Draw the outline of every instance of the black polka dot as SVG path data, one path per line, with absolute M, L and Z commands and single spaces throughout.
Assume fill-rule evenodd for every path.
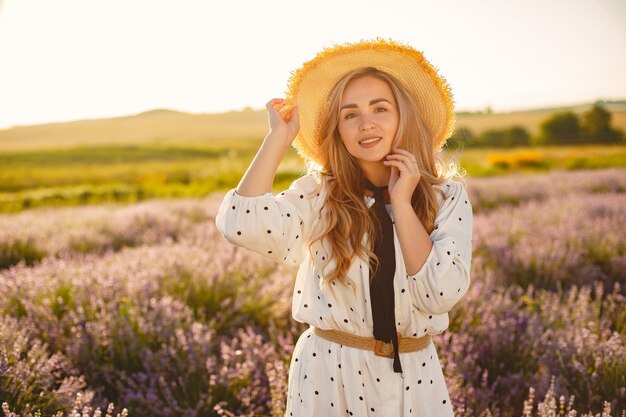
M 267 230 L 267 233 L 270 234 L 271 234 L 271 230 Z
M 247 208 L 246 213 L 250 213 L 250 210 L 248 209 Z
M 443 404 L 446 404 L 446 400 L 443 400 Z
M 314 356 L 315 358 L 316 354 L 314 351 L 312 355 L 313 356 Z
M 426 363 L 424 362 L 423 361 L 422 366 L 425 367 Z
M 418 379 L 418 384 L 421 384 L 422 382 L 421 378 L 419 381 Z
M 319 395 L 319 393 L 316 389 L 315 394 L 318 395 Z
M 447 251 L 447 254 L 450 255 L 450 251 Z
M 411 386 L 407 386 L 406 389 L 408 391 L 410 387 Z
M 302 199 L 305 197 L 302 195 L 300 195 L 300 198 Z
M 404 293 L 405 291 L 405 289 L 402 289 L 401 292 Z
M 432 319 L 432 315 L 428 315 L 430 316 L 427 318 Z
M 426 297 L 429 298 L 429 294 L 426 294 Z
M 298 290 L 297 293 L 300 294 L 301 292 L 301 290 Z
M 331 303 L 328 303 L 328 306 L 329 308 L 333 306 L 332 305 Z
M 459 221 L 461 221 L 461 217 L 459 217 Z
M 304 304 L 304 307 L 307 308 L 308 306 L 308 304 Z
M 286 216 L 289 217 L 290 217 L 290 213 L 287 213 Z
M 359 398 L 362 402 L 363 401 L 363 397 L 361 396 L 359 396 Z
M 235 210 L 235 206 L 232 206 L 232 209 Z
M 376 378 L 377 382 L 380 382 L 380 379 L 378 378 Z
M 435 265 L 439 266 L 440 264 L 440 262 L 436 262 L 438 263 Z
M 272 253 L 271 249 L 269 252 L 268 250 L 268 254 L 271 254 Z
M 241 231 L 237 231 L 237 235 L 241 235 Z
M 348 323 L 348 319 L 344 319 L 344 322 L 347 323 Z
M 443 296 L 443 292 L 440 292 L 440 296 Z
M 373 412 L 376 410 L 373 408 L 371 408 L 371 411 Z
M 268 207 L 266 206 L 265 205 L 264 210 L 268 210 Z

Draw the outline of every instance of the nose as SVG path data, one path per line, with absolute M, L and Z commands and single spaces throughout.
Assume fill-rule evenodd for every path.
M 367 131 L 373 128 L 374 126 L 374 124 L 370 117 L 366 116 L 368 115 L 363 115 L 361 118 L 360 130 L 365 131 Z

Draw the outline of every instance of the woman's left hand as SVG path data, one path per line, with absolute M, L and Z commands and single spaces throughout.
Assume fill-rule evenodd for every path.
M 383 163 L 387 166 L 391 166 L 391 174 L 388 187 L 391 202 L 411 202 L 412 195 L 421 178 L 421 174 L 418 168 L 418 163 L 414 155 L 402 148 L 392 148 L 392 153 L 387 155 Z

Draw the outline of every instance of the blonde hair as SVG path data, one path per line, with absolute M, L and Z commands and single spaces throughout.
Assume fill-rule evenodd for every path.
M 354 157 L 348 152 L 338 132 L 339 110 L 344 91 L 349 81 L 368 76 L 388 82 L 398 106 L 399 124 L 393 144 L 411 152 L 417 159 L 421 177 L 411 200 L 415 212 L 429 234 L 433 229 L 438 207 L 435 192 L 439 192 L 445 200 L 445 195 L 442 190 L 431 187 L 452 178 L 463 179 L 456 162 L 449 165 L 434 153 L 432 134 L 420 116 L 416 101 L 394 76 L 372 67 L 365 67 L 350 72 L 337 82 L 328 97 L 327 110 L 321 115 L 319 134 L 319 165 L 309 165 L 309 174 L 313 174 L 326 185 L 326 194 L 321 215 L 325 219 L 309 241 L 309 251 L 315 242 L 326 240 L 330 255 L 324 260 L 323 267 L 333 260 L 336 264 L 335 269 L 321 278 L 329 285 L 338 279 L 356 289 L 354 282 L 348 277 L 347 272 L 355 255 L 366 261 L 373 257 L 377 268 L 380 264 L 373 251 L 377 230 L 377 218 L 364 202 L 363 172 Z M 362 243 L 366 232 L 369 237 L 366 248 Z M 370 271 L 370 281 L 374 274 Z

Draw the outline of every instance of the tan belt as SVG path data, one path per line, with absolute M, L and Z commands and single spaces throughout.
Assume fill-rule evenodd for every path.
M 384 342 L 377 340 L 373 337 L 367 337 L 355 335 L 335 329 L 329 330 L 320 329 L 316 327 L 312 326 L 315 334 L 323 338 L 346 346 L 374 351 L 375 355 L 390 358 L 394 358 L 394 348 L 392 343 L 388 342 Z M 402 336 L 398 331 L 398 340 L 399 352 L 402 353 L 418 351 L 427 347 L 431 341 L 430 335 L 425 335 L 418 338 Z

